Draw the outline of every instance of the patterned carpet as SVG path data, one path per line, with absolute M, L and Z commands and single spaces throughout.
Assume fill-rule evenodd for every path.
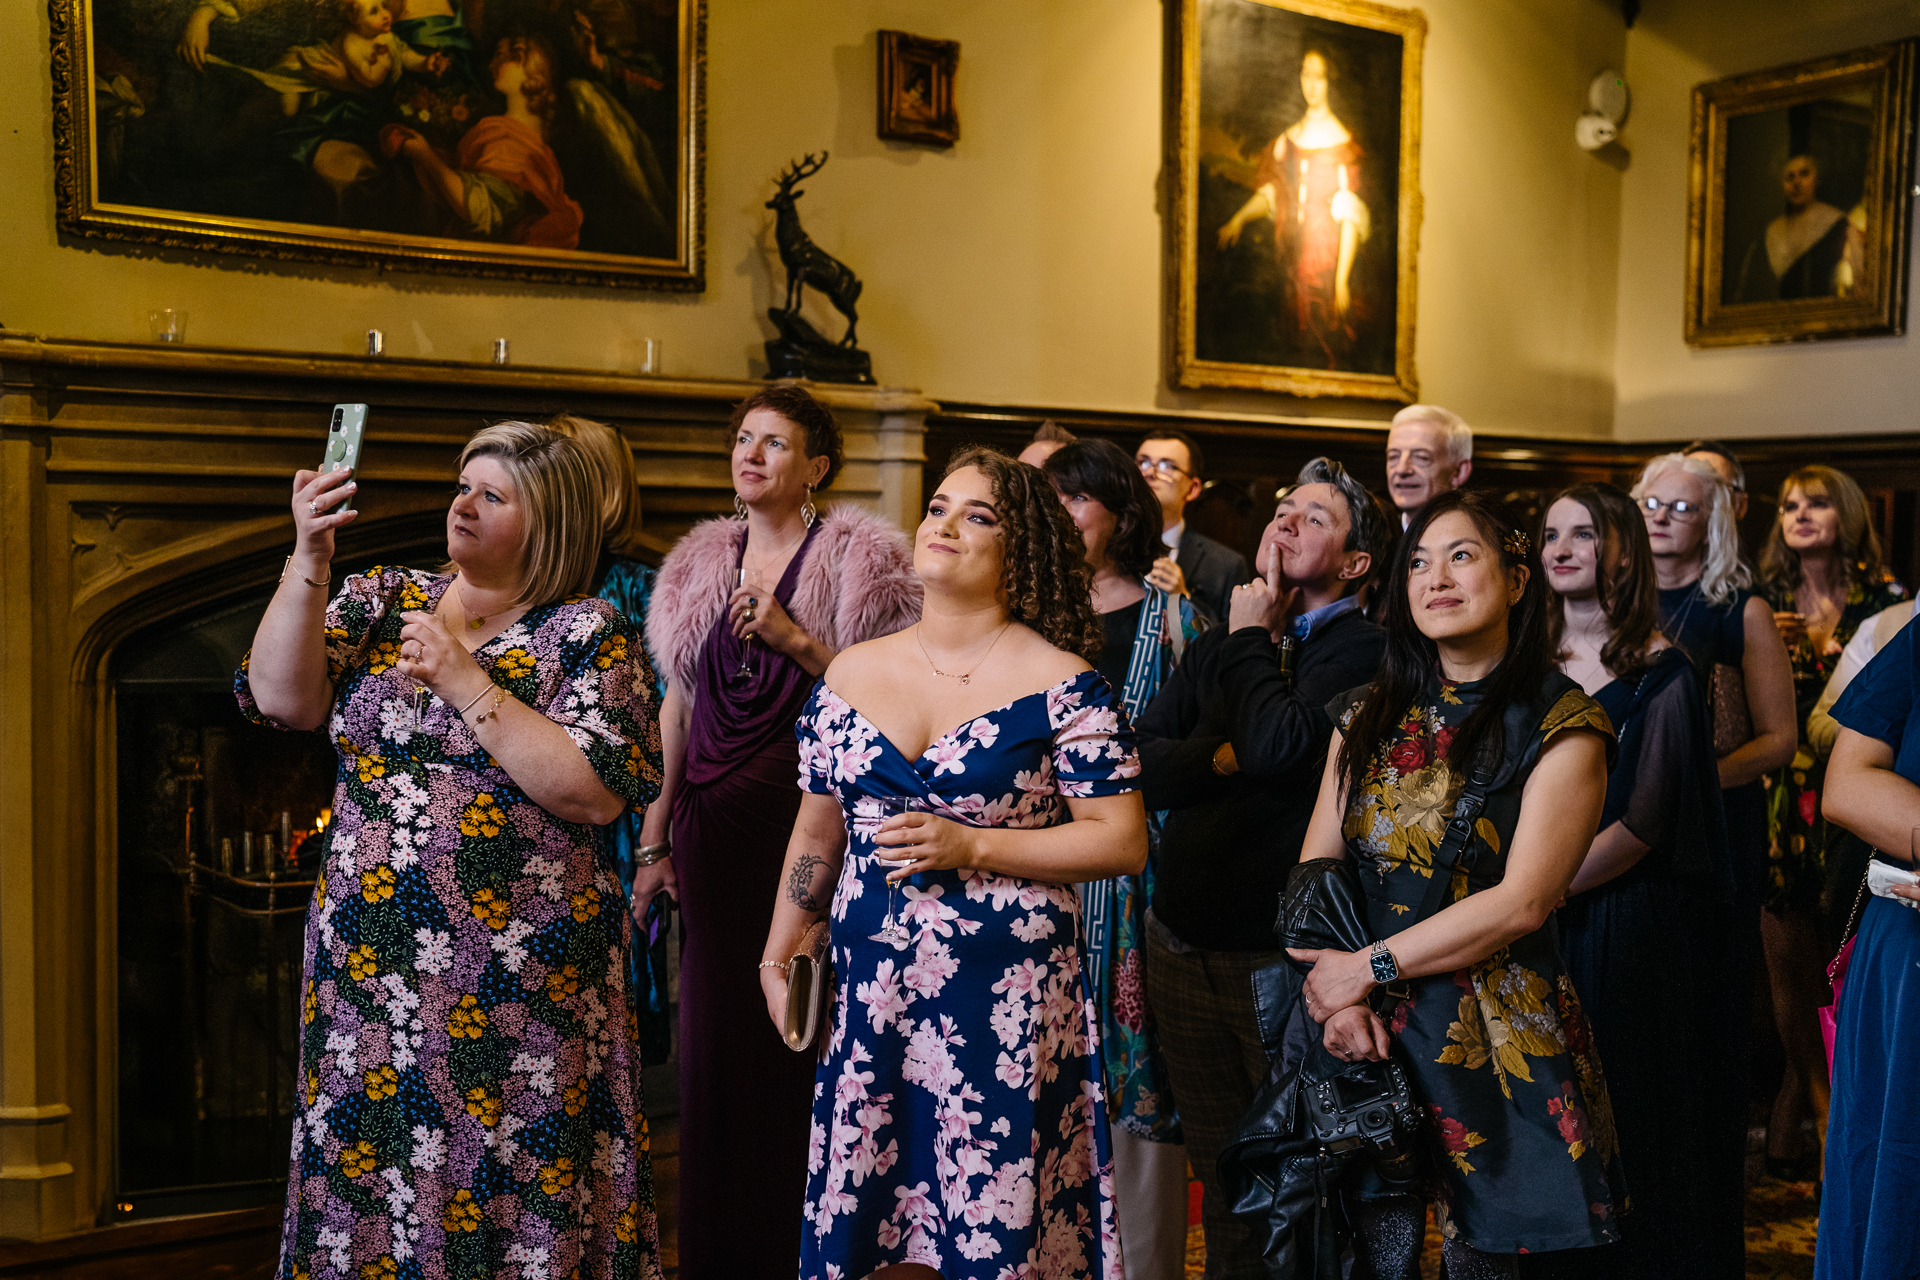
M 1746 1224 L 1747 1280 L 1811 1280 L 1818 1209 L 1814 1199 L 1814 1182 L 1786 1182 L 1762 1177 L 1748 1188 Z M 1202 1280 L 1205 1268 L 1205 1245 L 1201 1228 L 1196 1224 L 1189 1227 L 1186 1251 L 1185 1280 Z M 1429 1222 L 1427 1253 L 1422 1266 L 1423 1280 L 1439 1280 L 1438 1237 Z

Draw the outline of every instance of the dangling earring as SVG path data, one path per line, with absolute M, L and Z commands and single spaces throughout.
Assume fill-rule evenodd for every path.
M 809 485 L 807 489 L 807 498 L 801 511 L 801 516 L 804 526 L 810 529 L 816 521 L 817 515 L 816 509 L 812 502 L 813 486 Z
M 736 493 L 733 498 L 734 511 L 737 519 L 744 522 L 748 519 L 748 509 L 742 498 Z

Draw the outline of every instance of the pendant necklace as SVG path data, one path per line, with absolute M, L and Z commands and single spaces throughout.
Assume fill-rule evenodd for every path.
M 945 678 L 956 679 L 963 685 L 969 685 L 972 673 L 990 656 L 1000 637 L 1011 624 L 1010 618 L 995 634 L 980 659 L 972 664 L 969 671 L 962 673 L 951 673 L 940 670 L 934 663 L 920 636 L 920 629 L 918 623 L 914 628 L 916 642 L 935 674 Z
M 803 526 L 800 534 L 778 547 L 762 564 L 761 568 L 757 570 L 749 569 L 745 562 L 745 550 L 743 545 L 742 552 L 742 574 L 746 580 L 740 585 L 757 585 L 764 580 L 765 571 L 785 553 L 797 544 L 809 530 Z

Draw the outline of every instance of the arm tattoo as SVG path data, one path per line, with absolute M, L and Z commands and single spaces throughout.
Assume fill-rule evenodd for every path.
M 806 911 L 817 912 L 824 910 L 829 904 L 831 898 L 815 892 L 814 885 L 817 872 L 828 865 L 826 860 L 812 854 L 803 853 L 798 856 L 788 877 L 787 894 L 789 900 Z

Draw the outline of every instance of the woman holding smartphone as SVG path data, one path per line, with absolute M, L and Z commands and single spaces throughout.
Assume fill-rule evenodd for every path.
M 1543 585 L 1530 560 L 1530 541 L 1502 506 L 1475 491 L 1452 490 L 1423 506 L 1404 535 L 1387 589 L 1387 654 L 1380 678 L 1328 705 L 1337 725 L 1301 859 L 1356 858 L 1376 945 L 1370 952 L 1289 951 L 1312 967 L 1302 997 L 1335 1058 L 1379 1060 L 1395 1045 L 1443 1153 L 1431 1190 L 1442 1229 L 1447 1272 L 1457 1280 L 1595 1274 L 1596 1248 L 1618 1240 L 1619 1165 L 1609 1097 L 1582 1007 L 1559 956 L 1550 920 L 1593 841 L 1604 800 L 1614 735 L 1603 710 L 1552 664 Z M 1351 1203 L 1358 1259 L 1382 1280 L 1418 1277 L 1423 1203 L 1363 1180 Z M 1484 808 L 1437 904 L 1429 894 L 1446 824 L 1472 776 L 1483 778 Z M 1385 1019 L 1368 1004 L 1381 986 Z
M 326 851 L 307 920 L 297 1105 L 279 1275 L 497 1275 L 504 1264 L 541 1258 L 554 1275 L 657 1275 L 659 1263 L 638 1054 L 625 1019 L 628 928 L 618 883 L 596 852 L 596 828 L 652 801 L 659 788 L 659 742 L 652 675 L 630 622 L 602 600 L 581 597 L 599 552 L 600 498 L 580 449 L 544 427 L 509 421 L 482 430 L 465 447 L 447 520 L 448 572 L 382 568 L 348 580 L 328 604 L 336 529 L 354 519 L 350 472 L 296 474 L 292 504 L 297 543 L 235 683 L 243 712 L 284 729 L 328 731 L 341 760 Z
M 829 409 L 798 387 L 771 387 L 743 401 L 733 412 L 731 466 L 738 517 L 695 525 L 665 560 L 650 603 L 646 634 L 667 668 L 662 801 L 648 810 L 633 888 L 633 911 L 643 913 L 654 892 L 673 893 L 681 911 L 679 1253 L 682 1280 L 790 1280 L 798 1264 L 798 1236 L 789 1231 L 741 1229 L 742 1207 L 790 1205 L 805 1176 L 813 1065 L 760 1023 L 762 999 L 754 964 L 766 936 L 782 855 L 800 805 L 794 723 L 814 682 L 843 647 L 905 628 L 919 616 L 921 593 L 902 533 L 884 521 L 850 506 L 819 511 L 815 494 L 831 484 L 843 457 L 840 433 Z

